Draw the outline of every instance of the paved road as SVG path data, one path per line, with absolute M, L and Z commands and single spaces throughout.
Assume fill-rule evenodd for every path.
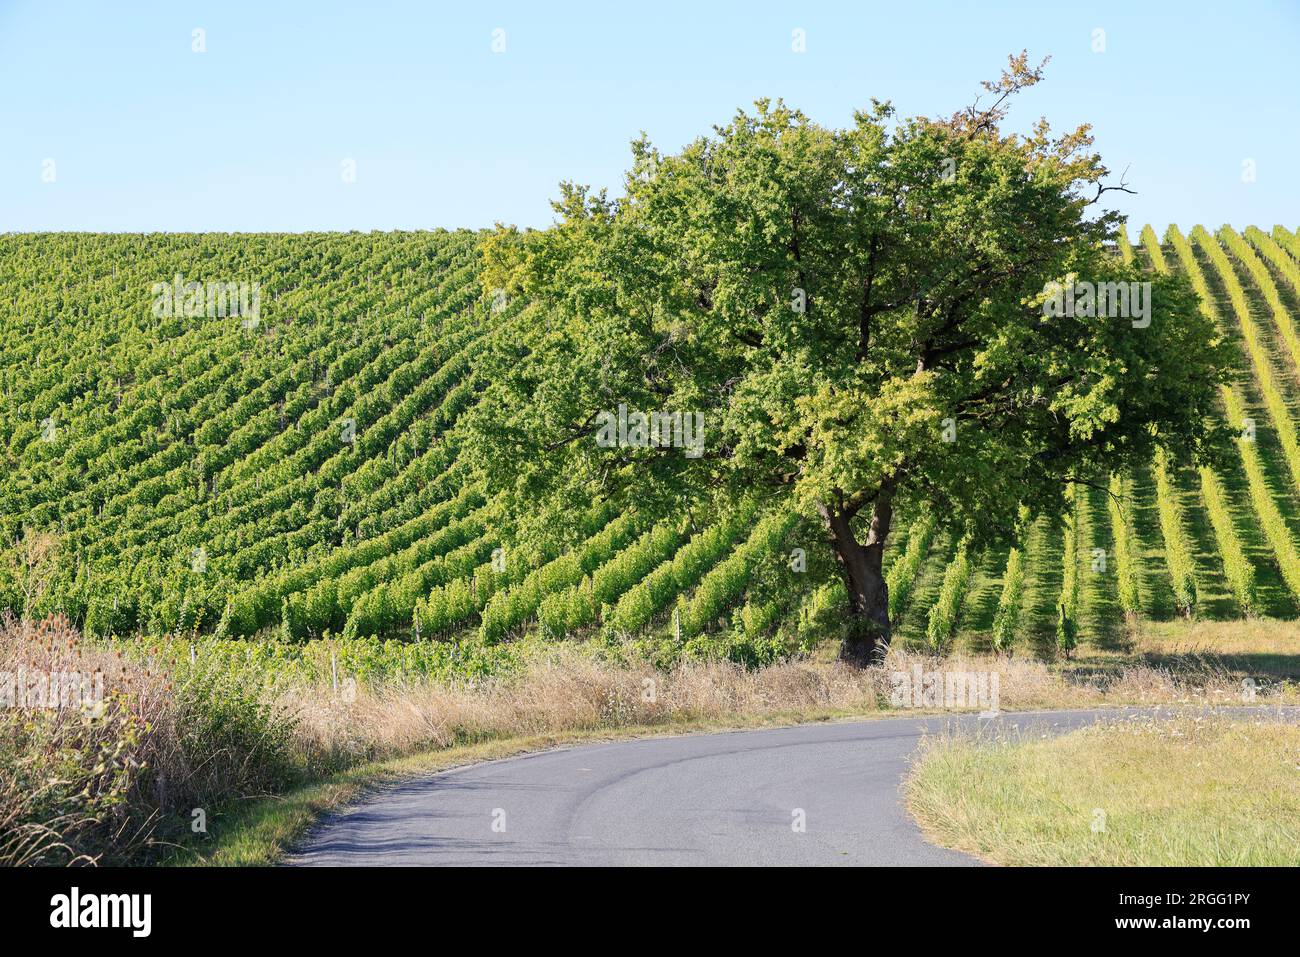
M 922 735 L 951 727 L 1002 726 L 1036 734 L 1077 728 L 1105 716 L 1131 716 L 1138 711 L 1006 713 L 993 720 L 976 716 L 907 717 L 627 741 L 565 748 L 440 772 L 376 791 L 357 805 L 324 818 L 286 863 L 313 865 L 973 865 L 977 860 L 927 843 L 902 806 L 899 785 Z M 799 810 L 806 827 L 795 830 Z

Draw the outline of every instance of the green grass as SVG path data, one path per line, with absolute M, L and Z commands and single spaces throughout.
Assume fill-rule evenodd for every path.
M 1295 866 L 1300 864 L 1300 726 L 1259 720 L 1184 716 L 1111 722 L 1057 737 L 1045 737 L 1030 726 L 1019 736 L 998 738 L 950 737 L 929 742 L 906 784 L 907 804 L 930 840 L 1003 865 L 1176 866 Z

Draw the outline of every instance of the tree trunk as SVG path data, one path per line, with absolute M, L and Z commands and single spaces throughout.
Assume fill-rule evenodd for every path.
M 859 665 L 869 664 L 883 657 L 892 636 L 888 610 L 888 587 L 882 572 L 883 549 L 892 518 L 892 487 L 885 487 L 876 499 L 866 542 L 856 541 L 851 522 L 852 516 L 825 503 L 818 503 L 818 510 L 826 524 L 848 593 L 850 614 L 849 632 L 841 647 L 840 659 Z

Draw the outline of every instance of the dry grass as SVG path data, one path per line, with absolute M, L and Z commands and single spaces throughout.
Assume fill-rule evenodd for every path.
M 615 665 L 562 645 L 529 665 L 521 677 L 455 685 L 427 684 L 358 688 L 354 701 L 305 689 L 291 694 L 303 734 L 312 736 L 312 746 L 357 759 L 372 759 L 484 740 L 565 732 L 666 725 L 690 721 L 810 711 L 854 713 L 879 709 L 884 691 L 881 672 L 857 670 L 844 665 L 780 664 L 752 672 L 728 662 L 688 663 L 666 674 L 646 665 Z
M 665 673 L 647 664 L 609 662 L 576 645 L 548 645 L 515 677 L 474 682 L 391 684 L 358 687 L 354 696 L 335 695 L 328 688 L 302 687 L 288 691 L 284 703 L 297 717 L 297 735 L 304 749 L 329 755 L 331 764 L 375 760 L 480 741 L 558 733 L 812 713 L 863 714 L 888 710 L 894 672 L 929 671 L 997 672 L 1001 707 L 1003 711 L 1153 704 L 1237 704 L 1243 702 L 1243 686 L 1234 674 L 1207 666 L 1185 671 L 1142 664 L 1091 674 L 1066 673 L 1037 659 L 962 655 L 939 658 L 894 650 L 880 668 L 857 669 L 835 661 L 792 661 L 752 671 L 726 661 L 686 662 Z M 1276 684 L 1256 688 L 1257 702 L 1299 702 L 1295 686 Z
M 300 734 L 310 737 L 313 748 L 363 761 L 487 739 L 635 726 L 649 727 L 694 721 L 808 712 L 865 713 L 888 709 L 894 671 L 986 671 L 998 673 L 1002 711 L 1147 703 L 1185 703 L 1206 699 L 1238 700 L 1241 689 L 1234 679 L 1207 672 L 1181 678 L 1164 669 L 1141 666 L 1087 680 L 1072 680 L 1037 660 L 958 656 L 937 658 L 895 651 L 881 668 L 857 669 L 838 662 L 789 662 L 751 671 L 726 661 L 687 662 L 666 673 L 645 664 L 614 664 L 570 645 L 558 645 L 531 661 L 520 676 L 474 683 L 386 685 L 359 688 L 351 700 L 317 688 L 303 688 L 289 693 L 289 703 L 300 719 Z
M 1157 718 L 1148 717 L 1102 724 L 1057 738 L 951 737 L 929 741 L 905 786 L 910 809 L 932 841 L 1006 865 L 1200 866 L 1300 864 L 1300 725 L 1261 718 L 1242 720 L 1210 714 Z
M 520 666 L 506 676 L 470 681 L 386 680 L 337 691 L 330 685 L 276 680 L 221 659 L 175 662 L 162 675 L 104 645 L 86 645 L 67 623 L 22 624 L 11 621 L 0 627 L 0 671 L 29 668 L 105 673 L 108 698 L 97 714 L 69 706 L 42 711 L 0 710 L 0 861 L 11 863 L 121 862 L 155 857 L 161 842 L 188 837 L 191 810 L 202 807 L 213 821 L 248 798 L 299 791 L 369 764 L 477 746 L 593 734 L 733 726 L 765 722 L 890 713 L 895 672 L 996 672 L 1002 711 L 1140 704 L 1237 704 L 1244 698 L 1240 672 L 1204 655 L 1169 656 L 1162 665 L 1151 654 L 1098 667 L 1080 661 L 1064 666 L 1027 658 L 957 654 L 941 659 L 895 649 L 882 666 L 858 670 L 825 656 L 749 670 L 727 661 L 685 662 L 668 671 L 609 657 L 598 645 L 540 643 L 519 649 Z M 1258 703 L 1298 701 L 1296 685 L 1275 681 L 1255 688 Z
M 165 835 L 187 824 L 194 807 L 210 808 L 235 796 L 269 792 L 291 785 L 321 765 L 289 745 L 297 731 L 292 715 L 278 703 L 219 674 L 193 669 L 180 680 L 122 656 L 114 648 L 87 643 L 65 619 L 55 617 L 39 623 L 0 619 L 0 672 L 6 677 L 76 673 L 89 683 L 85 694 L 33 701 L 18 700 L 0 708 L 0 865 L 124 862 L 149 854 L 160 831 Z
M 1300 655 L 1300 621 L 1254 618 L 1222 621 L 1199 620 L 1143 621 L 1136 635 L 1138 650 L 1170 653 L 1191 651 L 1218 654 L 1262 654 L 1267 653 Z
M 1207 667 L 1264 680 L 1289 679 L 1294 682 L 1300 677 L 1300 621 L 1285 621 L 1270 619 L 1247 619 L 1237 621 L 1145 622 L 1134 644 L 1134 651 L 1145 660 L 1177 668 L 1190 666 Z
M 66 622 L 55 619 L 37 624 L 7 619 L 0 623 L 0 670 L 8 681 L 64 672 L 91 676 L 92 692 L 98 675 L 106 687 L 102 703 L 82 708 L 80 700 L 55 707 L 24 707 L 21 701 L 0 709 L 0 864 L 52 863 L 87 863 L 97 858 L 109 842 L 132 846 L 139 826 L 127 808 L 139 780 L 144 753 L 159 748 L 149 735 L 166 738 L 172 725 L 166 719 L 167 680 L 126 663 L 113 652 L 86 648 Z M 20 699 L 28 686 L 25 680 L 21 687 L 10 686 Z

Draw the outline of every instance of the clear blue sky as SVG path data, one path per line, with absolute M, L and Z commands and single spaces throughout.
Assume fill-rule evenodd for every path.
M 498 220 L 540 226 L 552 221 L 548 202 L 562 178 L 619 189 L 630 140 L 643 128 L 659 147 L 672 151 L 760 96 L 782 97 L 826 125 L 841 125 L 872 96 L 892 99 L 903 114 L 947 114 L 970 100 L 980 79 L 996 75 L 1009 51 L 1053 55 L 1047 82 L 1024 95 L 1012 119 L 1020 127 L 1045 114 L 1058 129 L 1090 120 L 1107 163 L 1141 192 L 1114 202 L 1137 223 L 1300 225 L 1300 5 L 1295 2 L 945 3 L 934 2 L 782 3 L 655 2 L 630 4 L 490 3 L 175 2 L 0 0 L 0 230 L 274 230 L 481 227 Z M 206 53 L 192 53 L 194 29 L 205 30 Z M 806 32 L 806 53 L 791 51 L 795 28 Z M 1256 181 L 1241 181 L 1245 159 L 1255 160 Z M 356 182 L 343 182 L 342 163 L 356 162 Z M 1097 28 L 1105 30 L 1105 53 L 1092 51 Z M 505 52 L 492 52 L 496 28 L 504 30 Z M 42 182 L 45 160 L 54 160 L 54 182 Z

